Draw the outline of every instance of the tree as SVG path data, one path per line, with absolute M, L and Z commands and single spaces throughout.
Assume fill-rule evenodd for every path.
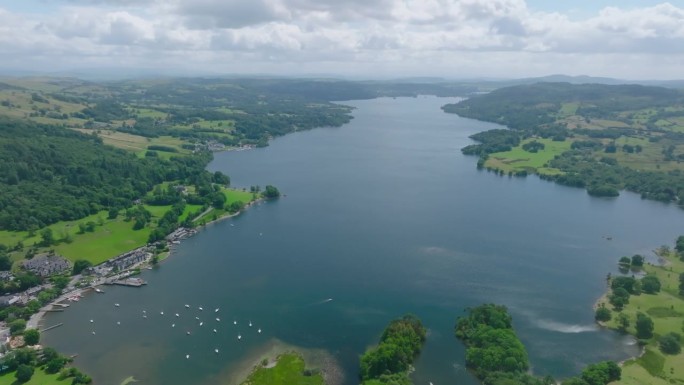
M 668 354 L 675 355 L 681 353 L 681 343 L 680 345 L 681 338 L 679 334 L 671 332 L 666 334 L 660 338 L 659 343 L 659 347 L 662 352 Z
M 23 334 L 25 343 L 30 346 L 38 344 L 38 343 L 40 339 L 40 334 L 38 330 L 36 329 L 26 329 Z
M 641 279 L 642 287 L 643 291 L 648 294 L 654 294 L 660 291 L 661 287 L 661 283 L 657 277 L 653 275 L 647 275 Z
M 90 261 L 86 260 L 79 259 L 74 262 L 73 271 L 73 275 L 75 275 L 79 274 L 84 270 L 92 266 L 92 264 Z
M 637 338 L 642 339 L 649 339 L 653 336 L 654 324 L 651 318 L 643 313 L 639 311 L 637 314 L 635 327 L 637 332 Z
M 0 271 L 7 271 L 11 270 L 12 264 L 12 262 L 10 258 L 7 254 L 2 253 L 1 255 L 0 253 Z
M 47 363 L 45 367 L 45 372 L 49 374 L 53 374 L 58 372 L 63 368 L 66 363 L 66 359 L 62 357 L 57 357 L 50 359 Z
M 17 335 L 24 331 L 26 327 L 26 321 L 22 319 L 17 319 L 9 323 L 11 336 L 12 335 Z
M 53 244 L 55 240 L 54 241 L 54 236 L 53 232 L 51 228 L 47 227 L 40 232 L 40 234 L 42 241 L 42 245 L 46 247 L 47 247 Z
M 629 303 L 629 293 L 623 287 L 619 287 L 613 290 L 613 291 L 609 296 L 609 300 L 610 304 L 614 306 L 615 310 L 619 311 L 623 309 L 625 305 Z
M 268 199 L 278 198 L 280 196 L 280 192 L 279 191 L 276 187 L 271 185 L 267 185 L 265 188 L 264 193 L 263 191 L 262 196 Z
M 142 218 L 137 218 L 132 229 L 138 231 L 136 230 L 140 230 L 144 228 L 146 223 L 144 219 Z
M 110 208 L 108 212 L 108 219 L 116 219 L 118 215 L 119 211 L 117 208 Z
M 631 266 L 639 268 L 643 266 L 644 262 L 644 257 L 638 254 L 631 256 Z
M 24 383 L 29 381 L 32 377 L 34 373 L 34 368 L 31 366 L 24 364 L 20 365 L 19 365 L 16 371 L 15 376 L 18 382 L 20 383 Z
M 609 321 L 612 317 L 611 311 L 603 306 L 601 306 L 596 310 L 595 315 L 595 320 L 600 322 L 604 322 Z
M 634 292 L 634 285 L 637 280 L 633 277 L 626 277 L 622 276 L 620 277 L 616 277 L 612 279 L 611 283 L 611 287 L 615 293 L 617 288 L 622 288 L 628 292 L 626 293 L 633 294 Z
M 623 313 L 619 313 L 617 317 L 617 322 L 619 330 L 624 333 L 630 325 L 630 321 L 628 316 L 627 315 Z
M 622 257 L 621 257 L 618 263 L 621 267 L 627 268 L 631 265 L 631 261 L 629 257 L 625 256 L 624 256 Z
M 676 241 L 676 245 L 675 247 L 676 251 L 680 253 L 684 253 L 684 234 L 683 236 L 679 236 Z

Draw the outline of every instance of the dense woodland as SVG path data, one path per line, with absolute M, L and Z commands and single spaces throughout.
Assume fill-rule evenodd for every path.
M 204 168 L 210 159 L 210 153 L 198 154 L 191 157 L 175 157 L 168 160 L 143 158 L 137 158 L 133 154 L 104 145 L 98 137 L 56 127 L 23 121 L 0 118 L 0 187 L 4 193 L 0 196 L 0 230 L 35 230 L 62 220 L 74 220 L 111 208 L 121 209 L 131 206 L 133 201 L 143 196 L 157 184 L 169 180 L 200 179 L 205 173 Z
M 590 194 L 600 196 L 617 196 L 622 188 L 633 191 L 648 199 L 679 202 L 684 195 L 684 124 L 684 92 L 668 88 L 634 85 L 605 85 L 593 84 L 573 85 L 565 83 L 540 83 L 504 88 L 454 104 L 443 106 L 444 111 L 471 118 L 504 124 L 512 130 L 493 130 L 472 135 L 480 143 L 468 146 L 462 150 L 464 154 L 480 156 L 479 166 L 487 167 L 489 158 L 492 154 L 509 151 L 519 146 L 525 140 L 543 138 L 558 142 L 570 141 L 571 145 L 568 150 L 558 154 L 545 165 L 560 172 L 540 173 L 542 177 L 570 186 L 586 188 Z M 531 169 L 515 172 L 523 175 L 537 170 Z M 532 150 L 522 147 L 531 154 L 544 148 Z
M 360 359 L 362 385 L 411 385 L 408 375 L 411 364 L 420 352 L 425 341 L 427 331 L 419 319 L 411 315 L 407 315 L 399 319 L 393 320 L 383 332 L 378 346 L 368 351 Z

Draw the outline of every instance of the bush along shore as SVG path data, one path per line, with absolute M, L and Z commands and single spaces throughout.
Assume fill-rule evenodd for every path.
M 669 384 L 684 383 L 684 355 L 681 351 L 682 334 L 684 334 L 684 236 L 680 236 L 676 241 L 675 247 L 662 246 L 656 250 L 658 263 L 648 263 L 642 255 L 626 256 L 620 258 L 618 265 L 621 275 L 607 275 L 608 292 L 598 300 L 595 306 L 595 319 L 601 325 L 635 337 L 642 348 L 641 355 L 622 363 L 623 375 L 618 384 L 632 385 L 641 384 Z
M 549 376 L 542 378 L 536 377 L 528 372 L 530 366 L 526 349 L 515 333 L 512 326 L 512 319 L 505 306 L 490 304 L 484 304 L 477 307 L 467 309 L 467 315 L 457 319 L 455 330 L 456 337 L 466 345 L 466 365 L 484 385 L 550 385 L 558 383 Z M 621 379 L 621 368 L 611 360 L 587 366 L 579 376 L 566 379 L 561 383 L 565 385 L 603 385 Z

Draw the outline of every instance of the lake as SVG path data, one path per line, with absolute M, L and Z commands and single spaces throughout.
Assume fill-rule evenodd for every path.
M 462 155 L 459 149 L 472 143 L 468 135 L 499 126 L 443 113 L 439 107 L 456 99 L 421 97 L 344 102 L 355 107 L 353 122 L 339 128 L 323 128 L 277 138 L 266 148 L 217 154 L 208 168 L 230 174 L 234 187 L 273 184 L 286 196 L 255 206 L 237 217 L 215 223 L 178 246 L 171 257 L 155 269 L 141 274 L 150 284 L 142 288 L 105 287 L 106 294 L 91 294 L 62 313 L 51 313 L 43 325 L 65 324 L 43 335 L 43 342 L 66 354 L 79 354 L 75 363 L 102 385 L 117 385 L 131 375 L 144 384 L 228 384 L 241 379 L 266 352 L 298 348 L 311 362 L 340 368 L 339 384 L 358 384 L 358 356 L 377 341 L 388 321 L 410 312 L 419 316 L 430 332 L 423 352 L 415 364 L 414 384 L 477 384 L 464 367 L 464 348 L 453 334 L 455 320 L 466 307 L 488 302 L 508 305 L 517 331 L 528 350 L 535 374 L 562 377 L 577 374 L 585 364 L 607 359 L 622 359 L 638 352 L 631 339 L 594 326 L 592 305 L 606 288 L 605 274 L 616 271 L 618 257 L 640 253 L 653 257 L 652 249 L 672 242 L 684 230 L 684 215 L 676 206 L 641 200 L 636 194 L 624 193 L 617 199 L 592 198 L 582 189 L 563 187 L 534 177 L 510 178 L 476 170 L 476 158 Z

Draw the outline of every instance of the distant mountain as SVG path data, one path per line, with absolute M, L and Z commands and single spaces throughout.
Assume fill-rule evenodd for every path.
M 511 79 L 483 81 L 474 81 L 478 84 L 494 88 L 499 88 L 517 85 L 533 84 L 538 83 L 558 83 L 581 84 L 625 85 L 626 84 L 634 84 L 652 86 L 658 86 L 670 88 L 684 88 L 684 80 L 631 80 L 603 77 L 596 77 L 584 75 L 574 76 L 559 74 L 554 74 L 546 76 L 515 79 Z

